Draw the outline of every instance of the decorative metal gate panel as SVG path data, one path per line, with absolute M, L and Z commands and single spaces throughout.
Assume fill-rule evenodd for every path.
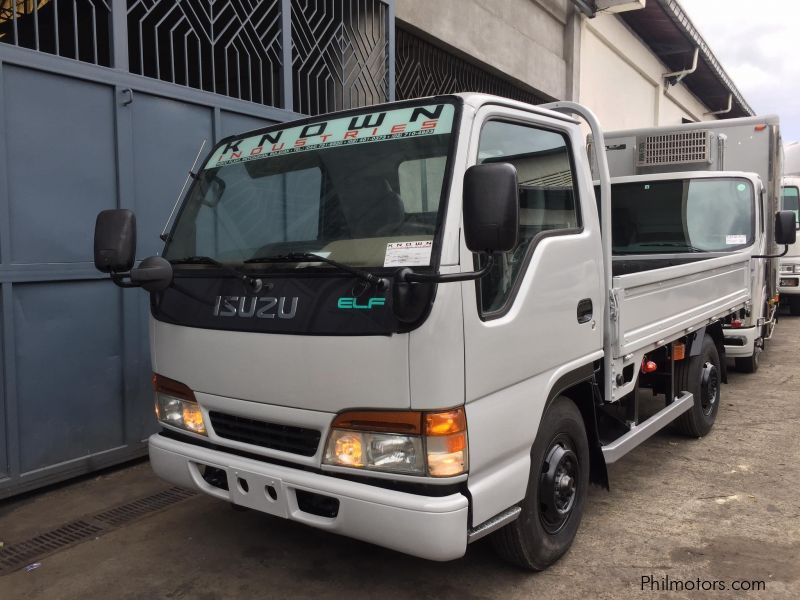
M 390 56 L 389 7 L 379 0 L 354 0 L 350 2 L 339 0 L 301 0 L 292 3 L 292 52 L 294 76 L 294 106 L 297 113 L 316 114 L 385 102 L 389 99 Z
M 199 148 L 231 134 L 298 116 L 283 106 L 326 111 L 332 104 L 303 101 L 304 88 L 292 81 L 303 70 L 292 66 L 292 6 L 304 9 L 305 3 L 277 0 L 0 0 L 0 317 L 0 498 L 126 460 L 144 453 L 146 436 L 154 429 L 146 322 L 149 314 L 146 293 L 119 290 L 92 268 L 92 234 L 95 214 L 104 208 L 123 207 L 135 209 L 139 228 L 139 258 L 160 251 L 159 233 Z M 350 16 L 365 11 L 365 0 L 338 0 L 337 9 L 328 13 L 337 22 L 330 30 L 341 29 L 360 54 L 341 61 L 350 75 L 336 79 L 341 85 L 354 87 L 328 96 L 355 105 L 372 95 L 391 99 L 392 2 L 370 13 L 386 19 L 381 36 L 369 29 L 369 38 L 384 50 L 383 65 L 361 38 L 368 21 Z M 304 37 L 305 66 L 314 64 L 314 51 L 322 64 L 333 65 L 329 39 L 310 47 Z M 366 85 L 369 72 L 380 79 Z
M 397 99 L 406 99 L 443 94 L 465 92 L 480 92 L 498 95 L 533 104 L 545 103 L 547 99 L 533 91 L 483 69 L 398 27 L 396 34 L 396 93 Z
M 77 0 L 58 3 L 58 0 L 0 0 L 0 41 L 18 46 L 103 66 L 111 66 L 110 38 L 111 12 L 110 0 Z
M 136 0 L 128 3 L 128 23 L 131 72 L 250 101 L 275 106 L 283 106 L 280 92 L 283 61 L 281 33 L 281 0 L 230 0 L 223 2 L 176 2 L 172 0 Z

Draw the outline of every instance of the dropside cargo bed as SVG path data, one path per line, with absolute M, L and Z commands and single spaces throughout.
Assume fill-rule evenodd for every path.
M 696 260 L 614 276 L 612 292 L 616 298 L 617 316 L 612 322 L 613 357 L 617 359 L 641 349 L 654 348 L 679 337 L 688 331 L 704 326 L 746 305 L 750 298 L 750 258 L 748 254 L 737 253 L 700 260 Z M 666 264 L 673 259 L 664 259 Z M 649 260 L 641 262 L 655 263 Z

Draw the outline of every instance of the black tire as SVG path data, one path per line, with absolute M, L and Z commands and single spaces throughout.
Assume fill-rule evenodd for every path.
M 796 316 L 800 316 L 800 296 L 789 296 L 788 299 L 789 310 L 791 315 Z
M 589 483 L 589 447 L 585 428 L 580 411 L 571 399 L 561 396 L 554 400 L 546 410 L 531 451 L 531 468 L 526 496 L 521 505 L 522 511 L 518 518 L 492 535 L 491 540 L 496 552 L 506 561 L 528 570 L 539 571 L 548 567 L 565 554 L 571 545 L 580 524 Z
M 759 348 L 755 348 L 752 356 L 748 357 L 736 357 L 734 360 L 736 370 L 743 373 L 754 373 L 758 370 L 759 364 L 759 356 L 761 352 Z
M 677 391 L 690 391 L 694 396 L 694 404 L 692 408 L 684 413 L 674 421 L 675 428 L 679 433 L 694 437 L 701 437 L 707 434 L 713 426 L 720 405 L 721 385 L 721 372 L 719 354 L 713 339 L 705 335 L 701 351 L 698 355 L 676 363 L 675 370 L 675 387 Z

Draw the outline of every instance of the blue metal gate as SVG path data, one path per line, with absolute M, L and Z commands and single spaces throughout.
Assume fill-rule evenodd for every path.
M 0 498 L 142 455 L 146 436 L 155 429 L 149 386 L 150 371 L 146 333 L 147 297 L 141 292 L 123 293 L 92 269 L 92 236 L 95 213 L 105 208 L 128 207 L 137 212 L 140 258 L 160 251 L 158 235 L 203 140 L 207 146 L 227 135 L 296 116 L 394 99 L 394 17 L 392 0 L 73 0 L 0 0 L 0 367 Z

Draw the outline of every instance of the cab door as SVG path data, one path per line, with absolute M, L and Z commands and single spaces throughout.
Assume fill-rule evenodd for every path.
M 470 142 L 470 164 L 507 161 L 517 168 L 520 194 L 520 223 L 518 247 L 496 257 L 492 271 L 480 281 L 462 284 L 465 346 L 465 386 L 469 432 L 470 467 L 469 488 L 473 498 L 473 525 L 478 524 L 524 498 L 529 472 L 529 455 L 548 394 L 559 382 L 591 374 L 593 362 L 602 356 L 604 296 L 599 222 L 580 129 L 574 121 L 489 105 L 478 111 Z M 462 270 L 471 270 L 474 255 L 461 245 Z

